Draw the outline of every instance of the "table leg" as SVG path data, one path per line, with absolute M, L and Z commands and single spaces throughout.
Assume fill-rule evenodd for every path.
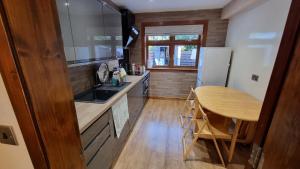
M 235 148 L 238 135 L 239 131 L 242 121 L 243 120 L 237 120 L 236 123 L 234 132 L 232 138 L 230 147 L 228 157 L 228 161 L 231 162 L 231 160 L 232 160 Z

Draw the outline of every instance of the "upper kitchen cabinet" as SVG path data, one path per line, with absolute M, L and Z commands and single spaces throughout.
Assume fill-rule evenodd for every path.
M 107 4 L 99 0 L 56 0 L 59 14 L 60 24 L 62 32 L 63 42 L 64 40 L 65 53 L 68 63 L 77 63 L 114 58 L 122 56 L 123 51 L 122 44 L 122 29 L 121 16 L 120 12 L 111 7 Z
M 69 0 L 69 13 L 72 33 L 73 33 L 74 46 L 76 55 L 76 61 L 86 61 L 93 60 L 97 58 L 103 57 L 106 49 L 103 46 L 103 42 L 101 38 L 104 36 L 104 30 L 102 12 L 102 5 L 99 1 L 95 0 Z
M 108 5 L 105 3 L 103 3 L 103 15 L 104 25 L 105 35 L 110 38 L 109 39 L 106 43 L 107 45 L 111 50 L 111 54 L 113 57 L 120 58 L 123 56 L 122 37 L 122 26 L 121 13 Z
M 71 62 L 76 60 L 76 56 L 75 53 L 73 40 L 70 22 L 68 5 L 70 4 L 65 0 L 56 0 L 58 13 L 59 15 L 60 25 L 62 36 L 63 41 L 64 45 L 64 49 L 66 57 L 67 62 Z

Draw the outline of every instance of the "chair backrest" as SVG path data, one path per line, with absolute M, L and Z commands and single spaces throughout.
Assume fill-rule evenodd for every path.
M 190 87 L 190 91 L 188 96 L 186 100 L 187 101 L 191 100 L 195 98 L 195 93 L 193 87 Z
M 207 122 L 209 123 L 209 120 L 207 115 L 204 111 L 200 103 L 199 104 L 199 112 L 200 112 L 202 117 L 201 118 Z

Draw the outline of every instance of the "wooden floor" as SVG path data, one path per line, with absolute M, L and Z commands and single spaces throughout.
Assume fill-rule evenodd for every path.
M 119 158 L 114 167 L 114 169 L 222 169 L 222 167 L 215 150 L 211 141 L 200 141 L 199 145 L 195 146 L 191 155 L 191 161 L 184 162 L 182 156 L 183 149 L 182 151 L 181 139 L 183 131 L 179 124 L 176 112 L 182 109 L 184 101 L 178 100 L 168 100 L 150 99 L 146 105 L 123 150 Z M 230 169 L 242 169 L 245 159 L 242 159 L 239 154 L 245 154 L 243 153 L 237 153 L 234 158 L 232 163 L 226 167 Z M 238 147 L 236 151 L 248 151 L 248 148 Z

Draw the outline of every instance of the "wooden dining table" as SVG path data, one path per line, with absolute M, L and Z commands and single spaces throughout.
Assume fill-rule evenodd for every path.
M 203 86 L 195 88 L 195 93 L 198 100 L 202 107 L 207 110 L 218 115 L 236 120 L 235 127 L 233 132 L 230 146 L 228 152 L 228 161 L 231 162 L 234 152 L 240 127 L 243 121 L 253 122 L 257 122 L 259 118 L 262 105 L 262 103 L 258 100 L 252 96 L 244 92 L 234 89 L 226 87 L 218 86 Z

